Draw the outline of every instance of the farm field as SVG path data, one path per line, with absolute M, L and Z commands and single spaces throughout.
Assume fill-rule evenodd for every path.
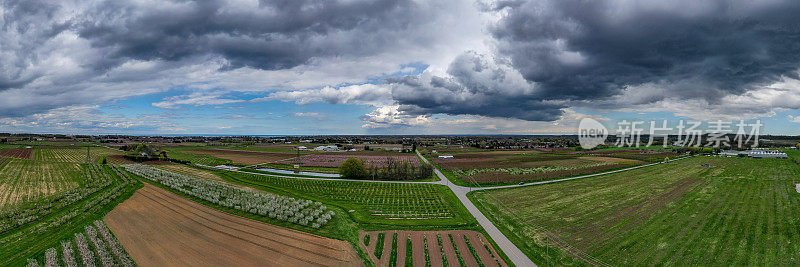
M 580 264 L 603 265 L 796 265 L 800 263 L 800 243 L 794 242 L 800 234 L 800 196 L 795 191 L 794 184 L 800 182 L 800 166 L 789 160 L 771 159 L 695 157 L 689 159 L 608 175 L 560 183 L 501 190 L 479 191 L 469 194 L 475 204 L 521 249 L 535 262 L 568 265 Z M 549 260 L 545 258 L 545 245 L 549 244 Z
M 178 160 L 187 161 L 195 164 L 199 164 L 211 166 L 215 166 L 219 165 L 230 164 L 234 162 L 229 159 L 224 159 L 209 155 L 202 154 L 192 153 L 192 151 L 198 149 L 195 147 L 164 147 L 163 149 L 166 151 L 169 158 Z
M 27 258 L 28 266 L 40 266 L 39 262 L 44 263 L 44 266 L 61 266 L 60 262 L 65 266 L 77 266 L 79 262 L 86 266 L 94 265 L 111 266 L 118 266 L 133 267 L 134 263 L 123 247 L 109 229 L 105 223 L 98 219 L 94 223 L 84 226 L 85 232 L 75 233 L 74 238 L 63 240 L 57 246 L 50 248 L 46 251 L 43 259 Z
M 580 151 L 570 152 L 569 154 L 604 157 L 611 157 L 635 160 L 647 162 L 658 162 L 662 161 L 666 158 L 674 158 L 680 156 L 680 154 L 671 151 L 667 148 L 659 147 L 648 149 L 636 149 L 610 148 L 599 150 Z
M 129 176 L 117 166 L 43 162 L 31 161 L 36 164 L 52 164 L 68 166 L 73 165 L 78 166 L 78 175 L 73 177 L 78 180 L 78 187 L 46 197 L 41 197 L 16 206 L 13 210 L 0 212 L 0 248 L 0 266 L 24 266 L 28 259 L 32 259 L 46 263 L 47 251 L 61 246 L 61 241 L 76 239 L 75 233 L 86 233 L 86 226 L 101 218 L 123 200 L 132 194 L 141 184 Z M 35 179 L 39 184 L 32 183 L 28 185 L 35 188 L 47 186 L 48 180 Z M 37 177 L 38 173 L 31 173 L 29 177 Z M 42 170 L 33 167 L 32 170 Z M 90 249 L 95 247 L 89 245 Z
M 32 157 L 33 153 L 33 149 L 27 148 L 9 148 L 11 149 L 6 149 L 0 150 L 0 156 L 4 157 L 8 157 L 24 159 L 29 159 Z
M 511 184 L 521 182 L 537 181 L 588 174 L 623 168 L 639 165 L 645 163 L 638 160 L 610 157 L 603 157 L 582 155 L 547 153 L 535 151 L 486 151 L 482 152 L 471 152 L 452 154 L 455 158 L 438 158 L 436 154 L 431 154 L 432 161 L 442 169 L 444 174 L 451 178 L 455 183 L 465 186 Z
M 425 184 L 378 183 L 312 180 L 297 179 L 231 172 L 216 172 L 227 180 L 244 185 L 271 192 L 312 199 L 330 205 L 336 205 L 347 211 L 350 217 L 367 228 L 389 225 L 412 227 L 417 226 L 429 229 L 433 228 L 463 226 L 472 227 L 475 223 L 473 218 L 446 187 L 441 185 Z
M 64 162 L 87 163 L 87 152 L 86 148 L 38 148 L 35 157 L 37 160 L 53 162 Z M 98 147 L 92 147 L 89 151 L 90 163 L 99 163 L 102 158 L 117 155 L 122 155 L 122 152 L 106 148 Z
M 363 265 L 362 261 L 351 245 L 345 241 L 335 240 L 264 223 L 240 217 L 216 210 L 178 196 L 167 191 L 148 184 L 106 216 L 105 220 L 132 257 L 141 266 L 171 266 L 176 265 L 199 266 L 203 265 L 230 266 L 252 266 L 261 265 L 286 266 L 328 265 L 333 266 L 352 266 Z
M 283 163 L 292 164 L 300 164 L 301 166 L 320 167 L 330 167 L 335 168 L 340 166 L 345 161 L 350 158 L 356 158 L 364 162 L 365 165 L 372 166 L 385 167 L 390 158 L 398 162 L 409 162 L 415 166 L 419 166 L 420 162 L 416 155 L 405 153 L 406 154 L 396 153 L 357 153 L 341 152 L 339 153 L 330 153 L 306 155 L 291 159 L 282 161 Z M 371 151 L 363 151 L 366 152 L 373 152 Z
M 0 160 L 0 211 L 7 211 L 19 208 L 18 206 L 36 202 L 69 190 L 77 188 L 85 183 L 83 176 L 83 167 L 78 164 L 69 163 L 47 162 L 19 159 L 11 159 L 5 158 Z
M 124 165 L 125 164 L 133 164 L 137 162 L 130 160 L 126 158 L 122 155 L 108 155 L 106 158 L 108 164 Z
M 223 182 L 224 180 L 222 177 L 209 171 L 199 169 L 180 164 L 157 164 L 151 166 L 153 167 L 172 172 L 198 178 L 214 181 L 218 181 Z
M 266 144 L 244 145 L 235 145 L 237 144 L 222 147 L 218 147 L 224 149 L 236 150 L 257 151 L 267 152 L 290 153 L 297 153 L 297 146 L 304 146 L 313 148 L 318 145 L 312 144 L 302 143 L 304 144 Z M 310 151 L 304 150 L 299 152 L 303 154 L 318 153 L 315 151 Z
M 295 166 L 289 162 L 291 164 L 277 163 L 270 163 L 260 164 L 255 167 L 260 168 L 270 168 L 282 170 L 287 170 L 294 171 L 299 170 L 293 167 Z M 300 169 L 302 171 L 309 171 L 314 172 L 327 173 L 338 174 L 338 167 L 320 167 L 306 166 L 302 166 Z
M 508 266 L 482 234 L 475 231 L 463 230 L 437 231 L 374 231 L 368 232 L 360 231 L 359 236 L 361 248 L 366 251 L 370 259 L 378 266 L 503 266 Z
M 296 157 L 296 153 L 286 152 L 287 153 L 279 152 L 249 151 L 245 150 L 220 149 L 197 149 L 186 152 L 188 153 L 205 155 L 230 160 L 234 163 L 246 165 L 251 165 L 274 162 Z

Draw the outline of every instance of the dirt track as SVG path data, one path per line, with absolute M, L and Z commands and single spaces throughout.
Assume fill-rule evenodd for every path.
M 231 215 L 188 200 L 165 190 L 145 183 L 145 187 L 139 190 L 130 198 L 110 212 L 104 219 L 137 264 L 141 266 L 358 266 L 364 264 L 351 245 L 346 242 L 322 237 Z
M 448 231 L 376 231 L 368 232 L 360 231 L 360 245 L 377 266 L 389 266 L 392 252 L 396 251 L 397 266 L 405 266 L 406 260 L 407 240 L 411 239 L 412 262 L 414 266 L 426 266 L 426 244 L 428 257 L 431 266 L 443 266 L 443 261 L 446 257 L 449 266 L 459 266 L 459 256 L 466 266 L 479 266 L 478 260 L 486 266 L 508 266 L 505 262 L 500 258 L 494 248 L 481 233 L 467 230 L 450 230 Z M 383 250 L 380 259 L 375 256 L 379 233 L 384 233 Z M 397 234 L 397 247 L 393 249 L 393 234 Z M 365 239 L 369 235 L 369 244 L 365 244 Z M 473 249 L 477 257 L 472 254 Z M 470 244 L 465 243 L 467 238 Z

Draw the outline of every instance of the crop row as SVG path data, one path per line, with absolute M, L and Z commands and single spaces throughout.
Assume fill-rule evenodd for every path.
M 92 225 L 85 225 L 83 233 L 74 233 L 74 240 L 62 240 L 59 246 L 47 249 L 45 253 L 44 266 L 68 266 L 66 267 L 78 266 L 78 257 L 82 266 L 96 266 L 98 261 L 102 267 L 115 266 L 120 266 L 131 267 L 135 265 L 132 260 L 119 242 L 113 235 L 104 222 L 98 220 Z M 38 260 L 31 258 L 27 258 L 27 267 L 40 266 Z M 58 247 L 61 248 L 61 257 L 58 256 Z M 77 253 L 75 253 L 75 247 L 77 247 Z
M 37 157 L 38 160 L 59 162 L 66 162 L 87 163 L 87 152 L 86 148 L 47 148 L 38 150 Z M 89 149 L 88 154 L 89 163 L 97 163 L 100 159 L 100 158 L 112 155 L 119 155 L 122 153 L 111 149 L 94 147 Z
M 224 159 L 215 157 L 210 155 L 206 155 L 194 153 L 191 153 L 187 150 L 190 148 L 164 148 L 167 152 L 168 158 L 176 160 L 187 161 L 192 163 L 197 164 L 212 166 L 227 164 L 231 164 L 233 161 L 229 159 Z
M 582 165 L 574 166 L 546 166 L 531 168 L 487 168 L 481 169 L 459 170 L 453 170 L 453 173 L 459 176 L 470 176 L 481 173 L 490 172 L 502 172 L 507 173 L 513 175 L 524 175 L 551 172 L 571 170 L 590 168 L 609 165 L 614 165 L 614 163 L 602 162 L 594 163 Z
M 33 151 L 32 149 L 5 149 L 0 151 L 0 156 L 17 158 L 24 159 L 30 159 Z
M 304 166 L 327 167 L 338 167 L 345 161 L 350 158 L 356 158 L 364 162 L 366 166 L 385 167 L 389 161 L 402 162 L 409 162 L 417 168 L 420 164 L 419 159 L 415 156 L 382 156 L 360 155 L 346 155 L 313 154 L 302 156 L 292 159 L 285 160 L 282 162 L 300 164 Z
M 88 180 L 99 179 L 110 179 L 110 182 L 100 182 L 93 186 L 101 189 L 80 196 L 67 199 L 53 200 L 55 204 L 46 208 L 41 208 L 39 218 L 1 234 L 0 235 L 0 247 L 5 247 L 0 252 L 0 265 L 19 265 L 26 255 L 30 257 L 54 244 L 45 241 L 63 238 L 64 233 L 83 226 L 87 220 L 94 220 L 112 208 L 114 203 L 118 202 L 123 196 L 128 196 L 137 188 L 138 182 L 130 177 L 128 173 L 118 166 L 100 165 L 92 165 L 97 176 L 83 178 Z M 87 174 L 94 171 L 87 170 Z
M 335 203 L 348 210 L 352 210 L 361 217 L 373 219 L 384 219 L 394 221 L 401 219 L 412 219 L 416 221 L 427 219 L 447 219 L 451 221 L 459 221 L 463 218 L 446 197 L 447 193 L 445 187 L 436 185 L 424 184 L 392 183 L 371 183 L 336 181 L 320 181 L 275 177 L 262 175 L 228 172 L 227 176 L 276 190 L 289 191 L 297 195 L 311 196 L 326 203 Z
M 32 160 L 13 159 L 6 164 L 0 171 L 0 206 L 0 210 L 6 210 L 17 209 L 19 205 L 35 202 L 53 195 L 61 193 L 71 189 L 77 188 L 81 183 L 81 165 L 76 164 L 32 161 Z
M 161 184 L 183 193 L 194 196 L 218 205 L 263 216 L 267 216 L 274 219 L 317 228 L 323 227 L 334 214 L 334 211 L 327 211 L 327 207 L 318 202 L 302 199 L 297 199 L 275 194 L 251 191 L 212 181 L 192 177 L 163 170 L 140 164 L 123 165 L 123 167 L 132 173 Z
M 89 165 L 84 170 L 83 174 L 84 180 L 88 181 L 85 186 L 54 195 L 35 203 L 30 203 L 27 208 L 21 209 L 8 210 L 0 213 L 0 234 L 9 230 L 26 224 L 70 205 L 85 198 L 87 196 L 96 192 L 101 189 L 111 185 L 111 179 L 105 171 L 98 165 Z

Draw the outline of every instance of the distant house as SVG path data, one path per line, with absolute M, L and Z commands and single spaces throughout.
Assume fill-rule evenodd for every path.
M 438 157 L 438 158 L 443 159 L 452 159 L 455 157 L 452 155 L 441 155 L 439 156 Z
M 329 145 L 325 146 L 319 146 L 313 149 L 316 151 L 340 151 L 338 147 L 335 145 Z

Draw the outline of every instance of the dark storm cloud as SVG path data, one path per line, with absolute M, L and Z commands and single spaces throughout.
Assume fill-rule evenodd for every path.
M 363 58 L 407 48 L 406 44 L 432 41 L 431 35 L 421 26 L 437 12 L 410 0 L 282 0 L 257 2 L 204 0 L 200 1 L 89 1 L 0 0 L 0 117 L 18 117 L 41 113 L 60 107 L 94 104 L 165 90 L 193 82 L 208 82 L 205 76 L 197 78 L 191 74 L 206 73 L 210 76 L 218 75 L 227 70 L 249 67 L 254 71 L 284 70 L 299 66 L 321 67 L 329 61 L 356 62 Z
M 486 72 L 479 67 L 472 69 L 459 69 L 457 61 L 448 69 L 449 78 L 435 77 L 428 79 L 411 78 L 395 81 L 397 99 L 411 113 L 427 113 L 470 114 L 518 118 L 528 120 L 553 120 L 561 107 L 570 103 L 590 103 L 620 95 L 625 90 L 635 90 L 646 86 L 665 88 L 668 94 L 637 99 L 635 104 L 645 104 L 669 98 L 685 99 L 698 98 L 713 103 L 723 96 L 743 93 L 779 81 L 782 77 L 797 78 L 800 63 L 800 3 L 795 1 L 593 1 L 560 0 L 556 1 L 506 1 L 483 3 L 482 7 L 503 13 L 501 20 L 489 28 L 497 43 L 497 58 L 508 58 L 513 70 L 492 70 L 500 75 L 515 71 L 531 84 L 531 90 L 524 93 L 499 93 L 503 85 L 491 83 L 492 79 L 485 77 L 483 82 L 470 78 L 475 73 Z M 417 97 L 411 91 L 420 92 Z M 560 105 L 543 103 L 565 103 Z
M 411 1 L 402 0 L 368 1 L 283 0 L 279 1 L 260 1 L 258 6 L 250 8 L 223 1 L 168 1 L 156 7 L 142 6 L 126 1 L 108 1 L 90 10 L 86 20 L 76 24 L 81 37 L 89 39 L 94 47 L 108 48 L 110 58 L 122 60 L 129 58 L 148 60 L 156 59 L 177 60 L 192 56 L 210 54 L 220 55 L 227 59 L 233 68 L 245 66 L 269 70 L 289 68 L 306 63 L 318 56 L 339 56 L 362 55 L 373 53 L 392 40 L 388 33 L 405 28 L 414 21 L 417 9 Z
M 400 110 L 412 115 L 420 115 L 441 113 L 450 115 L 473 114 L 494 117 L 511 117 L 535 121 L 546 121 L 558 119 L 561 114 L 562 105 L 542 101 L 543 96 L 539 95 L 528 81 L 524 80 L 519 73 L 504 62 L 499 62 L 490 57 L 473 52 L 467 52 L 457 57 L 448 68 L 448 77 L 432 76 L 411 76 L 388 80 L 392 87 L 393 98 L 401 104 Z
M 61 23 L 50 24 L 44 27 L 40 26 L 42 21 L 49 21 L 59 6 L 40 1 L 30 0 L 32 1 L 9 1 L 0 3 L 0 25 L 0 90 L 24 86 L 42 75 L 31 67 L 38 57 L 34 50 L 37 45 L 52 37 L 66 28 L 67 24 Z

